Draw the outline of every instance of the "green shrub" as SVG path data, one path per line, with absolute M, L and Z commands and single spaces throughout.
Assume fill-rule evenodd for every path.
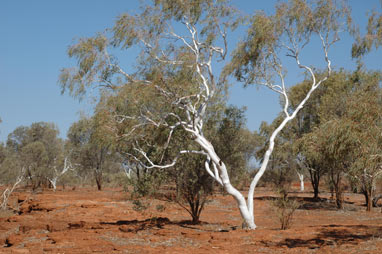
M 280 223 L 280 227 L 282 231 L 283 230 L 290 228 L 295 210 L 299 207 L 299 202 L 295 200 L 288 197 L 288 192 L 284 189 L 278 189 L 277 191 L 278 197 L 272 201 L 272 205 L 274 209 L 276 215 Z

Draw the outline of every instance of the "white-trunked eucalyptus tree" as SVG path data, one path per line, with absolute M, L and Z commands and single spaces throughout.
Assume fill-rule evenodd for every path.
M 268 139 L 268 147 L 258 171 L 252 181 L 248 193 L 247 202 L 249 213 L 253 217 L 254 205 L 253 201 L 255 188 L 265 171 L 274 148 L 276 138 L 286 124 L 295 118 L 297 114 L 304 106 L 314 91 L 324 82 L 328 79 L 331 73 L 331 62 L 329 58 L 329 50 L 332 45 L 340 40 L 339 33 L 349 29 L 351 24 L 350 12 L 345 2 L 333 0 L 326 1 L 320 0 L 314 1 L 292 0 L 287 3 L 281 3 L 276 6 L 276 12 L 272 17 L 260 12 L 254 15 L 251 20 L 251 26 L 248 30 L 246 39 L 239 44 L 233 55 L 232 61 L 227 67 L 227 71 L 235 76 L 238 81 L 244 82 L 245 85 L 258 84 L 265 86 L 279 94 L 283 105 L 284 118 Z M 285 79 L 288 68 L 284 66 L 281 58 L 282 54 L 294 60 L 297 67 L 303 70 L 306 76 L 311 78 L 311 87 L 297 107 L 291 109 Z M 309 64 L 302 61 L 300 55 L 305 47 L 310 43 L 313 38 L 321 41 L 321 47 L 327 71 L 319 74 L 312 65 L 320 66 L 320 59 L 314 59 Z M 252 228 L 255 224 L 249 224 L 248 228 Z
M 246 228 L 255 229 L 253 202 L 254 191 L 257 183 L 264 172 L 273 148 L 275 137 L 288 121 L 294 118 L 312 93 L 330 75 L 329 47 L 339 39 L 338 35 L 343 19 L 347 15 L 346 9 L 330 1 L 316 1 L 311 5 L 303 1 L 292 1 L 288 4 L 279 4 L 274 17 L 256 13 L 252 19 L 247 39 L 236 50 L 231 64 L 224 70 L 218 62 L 227 56 L 228 32 L 240 23 L 233 8 L 224 0 L 211 1 L 207 0 L 157 0 L 144 6 L 140 14 L 133 16 L 126 14 L 120 16 L 112 30 L 110 37 L 100 34 L 92 38 L 81 39 L 69 49 L 69 56 L 78 59 L 78 68 L 63 70 L 60 79 L 63 91 L 68 90 L 74 96 L 83 95 L 89 86 L 100 85 L 113 91 L 115 95 L 125 93 L 125 100 L 110 106 L 110 113 L 115 115 L 114 127 L 118 137 L 130 140 L 131 148 L 125 153 L 138 165 L 147 169 L 162 169 L 174 166 L 180 156 L 192 153 L 203 154 L 206 158 L 204 170 L 236 200 Z M 206 135 L 205 120 L 211 112 L 211 106 L 224 88 L 226 74 L 233 70 L 239 79 L 245 79 L 247 83 L 262 83 L 283 96 L 285 119 L 272 135 L 270 145 L 261 168 L 252 183 L 247 198 L 231 184 L 224 158 L 220 158 Z M 290 56 L 295 59 L 298 66 L 306 70 L 312 76 L 312 88 L 294 112 L 288 112 L 287 88 L 284 83 L 284 71 L 279 60 L 278 55 L 284 47 Z M 299 44 L 306 45 L 314 33 L 320 37 L 327 66 L 327 74 L 318 81 L 312 68 L 302 64 L 299 57 L 300 51 Z M 109 53 L 109 48 L 127 50 L 141 49 L 134 73 L 129 74 L 117 60 L 116 56 Z M 170 153 L 165 150 L 171 146 L 172 137 L 179 131 L 187 133 L 182 149 Z M 155 128 L 163 130 L 162 135 L 149 141 L 145 137 L 152 135 Z M 157 156 L 155 142 L 156 139 L 164 149 L 163 156 Z M 276 86 L 272 81 L 274 74 L 280 76 L 281 84 Z M 199 145 L 199 150 L 190 149 L 192 143 Z M 173 155 L 172 159 L 167 158 L 169 154 Z M 123 128 L 117 127 L 124 123 Z

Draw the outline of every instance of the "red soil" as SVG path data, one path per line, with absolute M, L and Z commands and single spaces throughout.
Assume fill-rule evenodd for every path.
M 10 203 L 15 207 L 19 203 L 19 214 L 10 216 L 2 213 L 0 221 L 0 253 L 74 253 L 245 253 L 372 253 L 382 253 L 382 214 L 377 207 L 370 213 L 365 212 L 363 196 L 355 194 L 346 194 L 346 202 L 345 209 L 340 211 L 334 209 L 332 203 L 326 199 L 320 202 L 310 201 L 311 193 L 293 193 L 301 202 L 301 207 L 296 210 L 291 228 L 287 230 L 279 230 L 279 223 L 269 200 L 271 193 L 265 190 L 257 191 L 255 203 L 255 216 L 258 229 L 251 231 L 241 229 L 242 222 L 234 200 L 229 196 L 215 195 L 202 213 L 200 225 L 190 225 L 187 221 L 190 217 L 185 211 L 175 204 L 157 200 L 150 200 L 152 206 L 143 212 L 134 211 L 132 202 L 127 199 L 128 194 L 118 190 L 106 190 L 101 192 L 91 189 L 80 189 L 75 191 L 47 191 L 37 194 L 26 192 L 15 192 Z M 165 210 L 157 209 L 157 205 L 163 205 Z M 328 198 L 328 194 L 320 196 Z

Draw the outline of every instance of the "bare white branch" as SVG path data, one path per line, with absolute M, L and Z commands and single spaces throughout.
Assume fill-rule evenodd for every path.
M 9 198 L 14 191 L 21 182 L 23 181 L 25 172 L 25 168 L 23 167 L 16 179 L 14 183 L 11 188 L 6 188 L 3 192 L 1 196 L 2 196 L 2 200 L 0 205 L 0 209 L 5 210 L 6 210 L 8 206 L 8 202 Z

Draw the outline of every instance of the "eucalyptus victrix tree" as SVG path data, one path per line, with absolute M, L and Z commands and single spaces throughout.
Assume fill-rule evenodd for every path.
M 120 16 L 112 30 L 113 34 L 110 42 L 106 37 L 99 35 L 94 38 L 83 39 L 69 49 L 69 55 L 75 57 L 79 60 L 79 68 L 74 70 L 70 69 L 64 69 L 61 76 L 61 82 L 64 90 L 68 88 L 73 95 L 80 94 L 86 90 L 86 86 L 91 86 L 98 82 L 121 93 L 127 92 L 132 95 L 127 102 L 127 107 L 132 114 L 116 115 L 117 123 L 129 122 L 130 127 L 122 135 L 132 137 L 132 148 L 129 154 L 138 164 L 148 169 L 168 168 L 174 165 L 181 154 L 192 153 L 202 154 L 206 156 L 205 166 L 208 173 L 231 194 L 239 201 L 242 208 L 246 205 L 244 198 L 230 183 L 225 165 L 215 152 L 213 146 L 206 138 L 203 131 L 204 122 L 208 113 L 207 108 L 212 103 L 220 88 L 216 77 L 212 69 L 213 61 L 225 58 L 227 50 L 227 30 L 237 24 L 232 18 L 232 8 L 226 6 L 226 1 L 155 1 L 153 6 L 147 5 L 141 15 L 131 16 L 127 14 Z M 172 161 L 164 165 L 156 164 L 143 147 L 148 149 L 154 146 L 140 143 L 140 136 L 145 136 L 150 128 L 163 128 L 168 129 L 165 147 L 170 142 L 174 132 L 180 128 L 188 133 L 189 142 L 193 140 L 201 146 L 201 150 L 180 150 Z M 137 72 L 131 75 L 124 71 L 115 58 L 108 53 L 108 47 L 119 47 L 126 49 L 138 44 L 142 49 L 141 59 L 138 63 L 139 67 Z M 243 215 L 249 222 L 251 218 L 246 209 L 241 209 Z M 184 31 L 177 32 L 173 23 L 179 23 Z M 215 46 L 218 42 L 223 46 Z M 146 133 L 141 131 L 146 128 Z
M 256 14 L 253 19 L 247 40 L 240 45 L 229 68 L 235 69 L 238 77 L 245 73 L 248 83 L 262 80 L 264 84 L 284 96 L 286 119 L 271 137 L 270 148 L 266 154 L 262 168 L 253 180 L 247 199 L 231 184 L 224 158 L 220 158 L 210 140 L 206 137 L 204 127 L 205 119 L 210 112 L 209 107 L 225 83 L 221 70 L 212 68 L 216 61 L 224 60 L 227 54 L 227 32 L 239 24 L 233 8 L 225 1 L 157 0 L 151 5 L 146 5 L 139 15 L 124 14 L 119 17 L 109 36 L 99 34 L 92 38 L 81 39 L 68 49 L 69 56 L 78 59 L 78 68 L 70 69 L 63 69 L 60 79 L 63 91 L 68 90 L 73 95 L 83 95 L 88 87 L 100 85 L 111 90 L 116 94 L 126 91 L 131 95 L 124 103 L 126 113 L 118 114 L 120 106 L 110 110 L 115 117 L 115 124 L 127 122 L 129 127 L 124 129 L 116 128 L 118 137 L 130 137 L 131 143 L 130 158 L 148 169 L 162 169 L 174 166 L 180 156 L 191 153 L 201 154 L 205 156 L 205 169 L 209 175 L 229 193 L 236 201 L 244 221 L 243 225 L 248 228 L 255 229 L 253 210 L 253 196 L 255 187 L 264 171 L 273 148 L 273 139 L 289 120 L 293 119 L 315 89 L 327 78 L 331 70 L 328 55 L 329 47 L 338 40 L 338 31 L 342 28 L 340 24 L 347 13 L 343 6 L 339 6 L 330 1 L 316 1 L 313 8 L 304 1 L 293 1 L 289 4 L 282 4 L 277 7 L 276 15 L 269 17 L 263 14 Z M 288 112 L 288 102 L 287 91 L 284 85 L 284 73 L 276 54 L 284 45 L 292 57 L 296 59 L 298 65 L 310 73 L 313 79 L 311 90 L 293 113 Z M 142 138 L 156 128 L 167 129 L 166 137 L 162 143 L 164 148 L 168 147 L 174 134 L 180 129 L 188 134 L 184 148 L 191 141 L 199 145 L 200 150 L 179 149 L 171 160 L 152 159 L 145 149 L 156 149 L 152 143 L 142 143 Z M 305 45 L 313 34 L 318 34 L 321 39 L 328 71 L 324 79 L 316 80 L 313 69 L 300 63 L 298 43 Z M 126 50 L 141 49 L 135 72 L 128 73 L 111 53 L 110 48 Z M 272 85 L 270 77 L 275 73 L 280 76 L 282 85 Z M 291 47 L 286 46 L 281 42 L 289 36 Z M 238 61 L 242 57 L 244 62 Z
M 329 48 L 340 39 L 339 33 L 348 28 L 351 22 L 349 10 L 343 1 L 313 1 L 309 2 L 302 0 L 295 0 L 288 3 L 282 3 L 277 6 L 275 15 L 268 16 L 261 12 L 257 13 L 252 19 L 252 26 L 248 29 L 247 38 L 238 47 L 234 53 L 232 61 L 228 69 L 238 80 L 243 82 L 247 85 L 254 84 L 261 84 L 281 95 L 284 118 L 269 138 L 269 144 L 260 168 L 251 183 L 248 195 L 248 210 L 253 215 L 253 197 L 256 186 L 266 169 L 275 144 L 275 140 L 277 136 L 287 123 L 294 119 L 316 89 L 329 78 L 332 70 L 329 55 Z M 289 106 L 289 98 L 285 80 L 287 68 L 283 66 L 282 53 L 296 61 L 297 67 L 303 70 L 307 76 L 311 78 L 310 89 L 302 100 L 298 103 L 297 107 L 291 110 Z M 301 52 L 315 37 L 321 39 L 323 58 L 326 64 L 326 73 L 318 75 L 314 67 L 302 63 L 300 56 Z M 318 63 L 320 59 L 314 59 L 314 63 Z

